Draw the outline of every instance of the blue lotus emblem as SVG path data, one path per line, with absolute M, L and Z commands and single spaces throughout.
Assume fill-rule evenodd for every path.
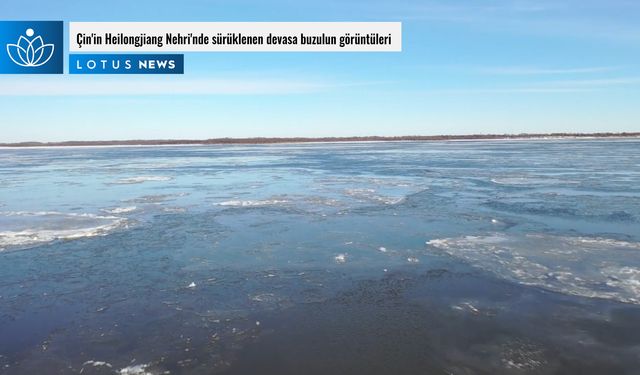
M 12 61 L 16 64 L 23 67 L 38 67 L 47 63 L 53 55 L 55 47 L 53 44 L 45 44 L 41 36 L 34 37 L 34 29 L 27 29 L 25 33 L 27 37 L 21 36 L 16 44 L 7 44 L 7 52 Z

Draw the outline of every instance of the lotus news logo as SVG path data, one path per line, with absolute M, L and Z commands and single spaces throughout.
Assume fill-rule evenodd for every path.
M 41 36 L 34 37 L 34 29 L 28 28 L 25 33 L 28 38 L 21 36 L 16 44 L 7 44 L 7 51 L 12 61 L 16 64 L 23 67 L 38 67 L 47 63 L 51 58 L 55 50 L 55 46 L 52 44 L 45 44 Z
M 0 73 L 15 74 L 63 74 L 63 23 L 59 21 L 0 21 L 0 46 L 6 46 L 6 53 L 0 53 Z

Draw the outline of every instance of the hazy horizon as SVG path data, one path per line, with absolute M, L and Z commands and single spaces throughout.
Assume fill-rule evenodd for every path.
M 407 141 L 486 140 L 517 140 L 555 138 L 635 138 L 640 137 L 640 132 L 606 132 L 584 133 L 535 133 L 471 134 L 452 134 L 418 135 L 378 136 L 379 135 L 328 137 L 298 137 L 294 136 L 286 137 L 213 137 L 197 139 L 186 138 L 156 139 L 149 138 L 141 139 L 113 139 L 91 140 L 33 141 L 11 142 L 0 142 L 0 146 L 40 144 L 45 145 L 87 144 L 92 145 L 136 145 L 132 142 L 141 142 L 140 145 L 196 145 L 200 142 L 214 144 L 255 144 L 288 143 L 359 142 L 370 142 Z

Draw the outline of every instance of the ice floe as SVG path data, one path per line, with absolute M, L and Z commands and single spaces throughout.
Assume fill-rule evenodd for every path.
M 37 212 L 21 212 L 0 212 L 0 251 L 15 247 L 26 247 L 58 240 L 66 240 L 105 235 L 119 228 L 125 227 L 128 222 L 124 218 L 112 216 L 102 216 L 85 213 Z
M 112 368 L 112 365 L 109 363 L 103 361 L 99 361 L 89 360 L 84 363 L 83 366 L 89 366 L 98 367 L 105 366 L 109 368 Z
M 468 236 L 453 238 L 434 239 L 427 242 L 428 246 L 464 260 L 474 266 L 492 272 L 500 277 L 528 285 L 536 286 L 562 293 L 597 298 L 605 298 L 627 303 L 640 304 L 640 252 L 635 255 L 628 253 L 640 251 L 640 243 L 600 237 L 578 237 L 537 234 L 519 235 L 492 234 L 481 236 Z
M 547 177 L 539 176 L 541 177 L 529 176 L 524 176 L 520 177 L 500 177 L 492 178 L 491 181 L 495 184 L 501 185 L 520 186 L 544 186 L 562 184 L 576 184 L 576 181 L 568 180 L 563 180 L 555 178 Z
M 120 214 L 129 213 L 134 211 L 138 208 L 135 206 L 130 206 L 126 207 L 119 207 L 108 209 L 103 209 L 102 211 L 106 213 L 113 214 Z
M 257 207 L 262 206 L 277 205 L 287 203 L 289 202 L 287 200 L 277 199 L 270 199 L 266 200 L 231 200 L 218 203 L 219 206 L 245 207 Z
M 149 366 L 148 364 L 137 364 L 139 365 L 135 365 L 129 366 L 121 369 L 116 372 L 120 375 L 153 375 L 151 372 L 147 371 L 147 370 Z
M 137 177 L 132 177 L 119 179 L 112 183 L 117 184 L 137 184 L 147 182 L 161 182 L 168 181 L 172 180 L 172 177 L 164 176 L 135 176 Z
M 334 257 L 334 261 L 339 264 L 341 264 L 346 263 L 347 257 L 347 255 L 345 254 L 339 254 Z
M 378 193 L 375 189 L 361 188 L 353 188 L 351 189 L 345 189 L 344 194 L 349 197 L 361 201 L 384 204 L 385 205 L 394 205 L 403 202 L 405 198 L 404 196 L 399 197 L 395 197 L 383 195 Z
M 466 301 L 454 306 L 453 304 L 452 309 L 454 310 L 471 312 L 472 314 L 476 315 L 480 313 L 480 310 L 470 302 Z

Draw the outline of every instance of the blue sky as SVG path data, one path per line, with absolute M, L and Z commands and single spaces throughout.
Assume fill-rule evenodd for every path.
M 184 76 L 0 76 L 1 142 L 82 140 L 283 136 L 419 135 L 480 133 L 640 131 L 640 3 L 636 0 L 481 0 L 365 1 L 341 0 L 307 1 L 115 0 L 96 2 L 73 0 L 3 0 L 0 4 L 1 20 L 123 21 L 403 21 L 403 53 L 214 53 L 186 54 Z

